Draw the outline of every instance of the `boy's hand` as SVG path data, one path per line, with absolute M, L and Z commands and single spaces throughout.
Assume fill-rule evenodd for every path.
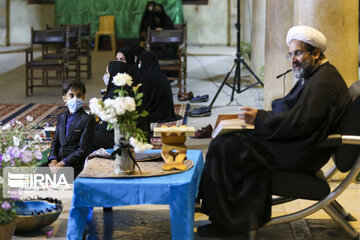
M 239 118 L 244 120 L 247 124 L 254 124 L 255 120 L 258 111 L 259 110 L 254 108 L 243 106 L 245 107 L 240 107 L 240 111 L 238 115 Z
M 52 174 L 56 174 L 56 173 L 59 169 L 60 168 L 64 166 L 65 164 L 65 163 L 61 161 L 59 162 L 58 163 L 51 167 L 50 166 L 50 171 L 51 169 Z
M 51 160 L 51 161 L 48 165 L 49 167 L 53 167 L 54 166 L 58 163 L 57 160 Z

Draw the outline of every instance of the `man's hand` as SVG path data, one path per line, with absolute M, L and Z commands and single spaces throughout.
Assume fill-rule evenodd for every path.
M 51 169 L 52 174 L 56 174 L 56 173 L 59 169 L 60 168 L 64 166 L 65 164 L 65 163 L 61 161 L 59 162 L 58 163 L 51 167 L 50 166 L 50 171 Z
M 57 160 L 53 159 L 55 160 L 51 160 L 51 161 L 48 165 L 49 167 L 53 167 L 54 166 L 58 163 Z
M 254 124 L 255 120 L 258 110 L 258 109 L 253 108 L 245 106 L 244 107 L 240 107 L 240 111 L 238 115 L 239 118 L 244 120 L 247 124 Z
M 164 29 L 160 27 L 158 27 L 154 29 L 157 31 L 160 31 Z

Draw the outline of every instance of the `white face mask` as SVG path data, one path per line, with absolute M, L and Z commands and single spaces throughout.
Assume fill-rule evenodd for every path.
M 74 113 L 81 108 L 83 104 L 83 100 L 81 98 L 77 98 L 75 97 L 71 99 L 66 102 L 66 104 L 68 107 L 71 113 Z
M 103 77 L 103 80 L 106 86 L 107 86 L 109 81 L 109 77 L 107 73 L 105 73 Z

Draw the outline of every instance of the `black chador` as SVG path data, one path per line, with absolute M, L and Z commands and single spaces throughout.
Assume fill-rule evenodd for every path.
M 181 119 L 181 116 L 175 115 L 174 110 L 174 106 L 172 94 L 171 87 L 169 82 L 161 70 L 159 64 L 158 59 L 155 53 L 151 51 L 146 51 L 140 55 L 141 66 L 139 70 L 140 78 L 143 88 L 144 97 L 146 104 L 146 109 L 149 113 L 150 122 L 166 122 L 175 121 Z

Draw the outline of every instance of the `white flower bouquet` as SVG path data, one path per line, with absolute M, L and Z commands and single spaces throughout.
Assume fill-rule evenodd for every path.
M 134 87 L 131 87 L 133 83 L 131 76 L 125 73 L 118 73 L 112 80 L 115 85 L 121 88 L 115 91 L 119 95 L 113 99 L 107 99 L 103 101 L 101 99 L 95 98 L 90 99 L 90 112 L 97 115 L 102 120 L 108 122 L 108 129 L 110 130 L 117 126 L 120 132 L 127 142 L 130 141 L 130 144 L 135 148 L 135 152 L 139 153 L 152 148 L 152 145 L 146 143 L 147 140 L 144 132 L 140 129 L 136 127 L 136 120 L 140 117 L 145 117 L 149 114 L 145 110 L 139 113 L 136 108 L 142 104 L 143 93 L 137 92 L 141 84 Z M 124 90 L 124 86 L 129 86 L 131 91 Z

